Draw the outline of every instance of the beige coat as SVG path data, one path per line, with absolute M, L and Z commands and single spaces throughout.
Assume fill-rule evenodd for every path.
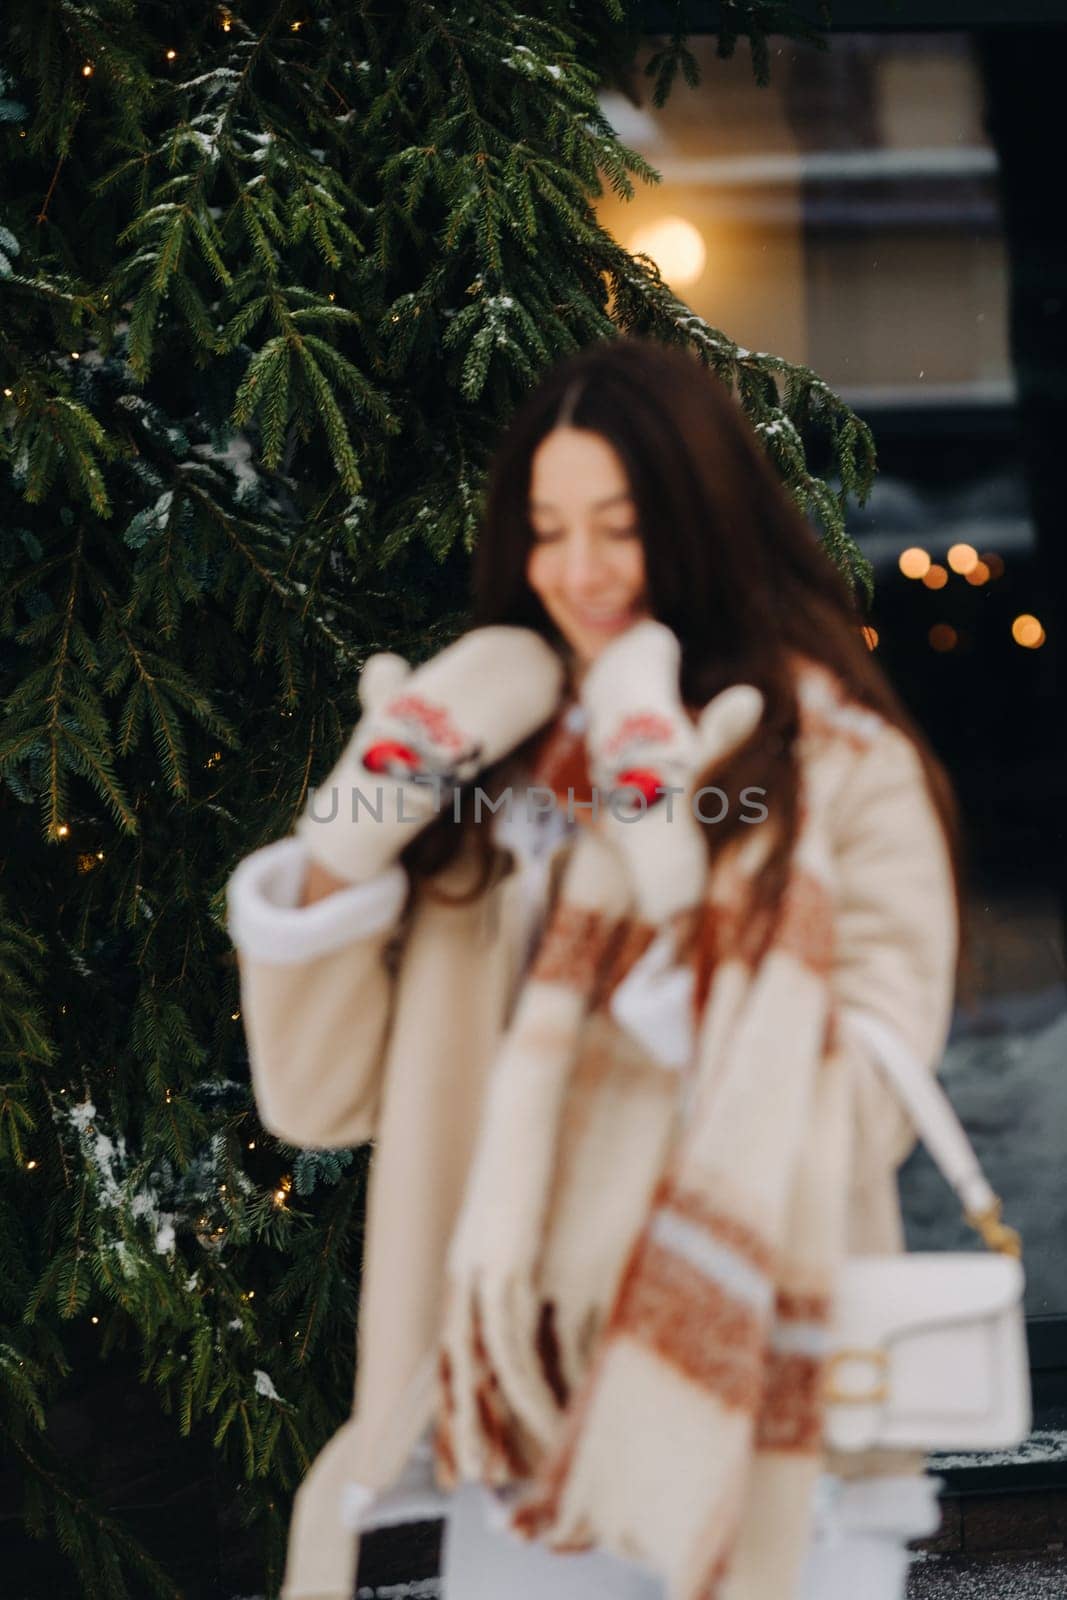
M 524 915 L 520 874 L 508 870 L 468 906 L 448 906 L 419 891 L 401 928 L 393 917 L 375 933 L 323 934 L 309 959 L 286 959 L 285 939 L 243 948 L 240 920 L 231 915 L 255 1097 L 263 1127 L 291 1144 L 343 1148 L 375 1140 L 368 1197 L 353 1415 L 319 1454 L 295 1499 L 283 1600 L 351 1600 L 357 1543 L 338 1518 L 339 1497 L 348 1483 L 383 1489 L 393 1483 L 430 1418 L 445 1252 L 463 1191 L 486 1076 L 522 974 Z M 839 1003 L 871 1010 L 895 1027 L 922 1060 L 936 1070 L 947 1037 L 954 995 L 956 924 L 948 854 L 916 752 L 907 737 L 888 726 L 861 760 L 838 798 L 832 828 L 839 880 L 834 987 Z M 895 1170 L 914 1145 L 914 1132 L 871 1059 L 858 1044 L 854 1054 L 856 1130 L 848 1247 L 851 1253 L 893 1253 L 904 1247 Z M 922 1456 L 870 1452 L 860 1456 L 826 1455 L 825 1470 L 848 1476 L 922 1470 Z M 470 881 L 471 859 L 456 860 L 437 880 L 450 890 Z M 280 913 L 280 921 L 331 917 L 330 900 Z M 291 905 L 298 908 L 300 861 L 289 861 Z M 404 876 L 398 867 L 382 895 L 399 902 Z

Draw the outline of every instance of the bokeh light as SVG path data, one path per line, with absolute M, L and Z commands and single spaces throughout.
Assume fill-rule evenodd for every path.
M 946 623 L 936 623 L 929 629 L 928 640 L 933 649 L 941 653 L 948 652 L 955 648 L 958 641 L 958 636 L 955 628 Z
M 1046 635 L 1042 624 L 1034 615 L 1024 613 L 1016 617 L 1012 624 L 1012 636 L 1016 643 L 1025 648 L 1039 648 L 1045 641 Z
M 630 252 L 646 254 L 654 260 L 665 281 L 673 286 L 689 286 L 698 281 L 704 272 L 707 258 L 706 246 L 700 231 L 691 223 L 681 216 L 667 216 L 636 230 L 629 241 Z
M 946 558 L 948 566 L 958 574 L 965 575 L 974 568 L 978 561 L 978 554 L 974 547 L 966 543 L 957 543 L 950 548 Z
M 910 547 L 901 553 L 898 563 L 901 574 L 910 579 L 922 579 L 931 567 L 931 559 L 928 553 L 919 547 Z

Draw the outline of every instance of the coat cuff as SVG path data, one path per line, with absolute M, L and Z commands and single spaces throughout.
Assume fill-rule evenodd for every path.
M 258 849 L 238 864 L 227 885 L 227 928 L 233 944 L 250 959 L 268 963 L 287 964 L 311 960 L 337 950 L 352 941 L 387 930 L 396 924 L 408 893 L 408 877 L 403 867 L 398 864 L 361 883 L 342 888 L 307 906 L 299 904 L 311 856 L 301 839 L 290 836 Z

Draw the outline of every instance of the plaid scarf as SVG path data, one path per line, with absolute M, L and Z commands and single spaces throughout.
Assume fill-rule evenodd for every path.
M 482 1300 L 450 1272 L 438 1373 L 435 1468 L 443 1488 L 473 1477 L 499 1490 L 513 1532 L 561 1551 L 603 1546 L 659 1572 L 671 1600 L 782 1600 L 793 1592 L 809 1536 L 812 1493 L 822 1465 L 821 1389 L 836 1273 L 844 1252 L 851 1109 L 831 990 L 834 877 L 826 817 L 841 784 L 882 726 L 881 718 L 849 701 L 833 673 L 806 661 L 798 666 L 800 823 L 776 920 L 760 929 L 748 914 L 748 894 L 771 840 L 759 825 L 716 860 L 701 905 L 671 926 L 679 958 L 694 964 L 695 1049 L 686 1069 L 665 1071 L 610 1014 L 610 995 L 659 931 L 630 918 L 618 855 L 606 852 L 595 822 L 579 830 L 551 893 L 549 914 L 490 1079 L 490 1096 L 509 1080 L 524 1082 L 510 1118 L 486 1117 L 474 1166 L 482 1169 L 473 1225 L 504 1226 L 530 1247 L 506 1292 Z M 581 796 L 580 744 L 559 719 L 539 746 L 534 778 Z

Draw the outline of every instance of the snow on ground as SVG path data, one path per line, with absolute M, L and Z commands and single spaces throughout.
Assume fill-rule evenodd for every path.
M 949 1469 L 996 1467 L 1061 1462 L 1067 1461 L 1067 1429 L 1036 1429 L 1018 1447 L 1008 1450 L 977 1451 L 964 1453 L 933 1453 L 930 1457 L 930 1470 L 936 1472 Z
M 1061 1600 L 1067 1592 L 1067 1556 L 1055 1555 L 1010 1559 L 1000 1558 L 986 1559 L 925 1554 L 914 1561 L 908 1571 L 907 1600 Z
M 990 1183 L 1004 1201 L 1004 1219 L 1022 1233 L 1027 1281 L 1026 1314 L 1067 1313 L 1067 1189 L 1064 1150 L 1067 1139 L 1067 995 L 1061 987 L 1031 995 L 1002 997 L 981 1017 L 981 1031 L 962 1032 L 958 1016 L 939 1076 L 973 1143 Z M 900 1188 L 909 1250 L 973 1249 L 977 1238 L 959 1215 L 955 1198 L 924 1150 L 917 1149 L 900 1170 Z

